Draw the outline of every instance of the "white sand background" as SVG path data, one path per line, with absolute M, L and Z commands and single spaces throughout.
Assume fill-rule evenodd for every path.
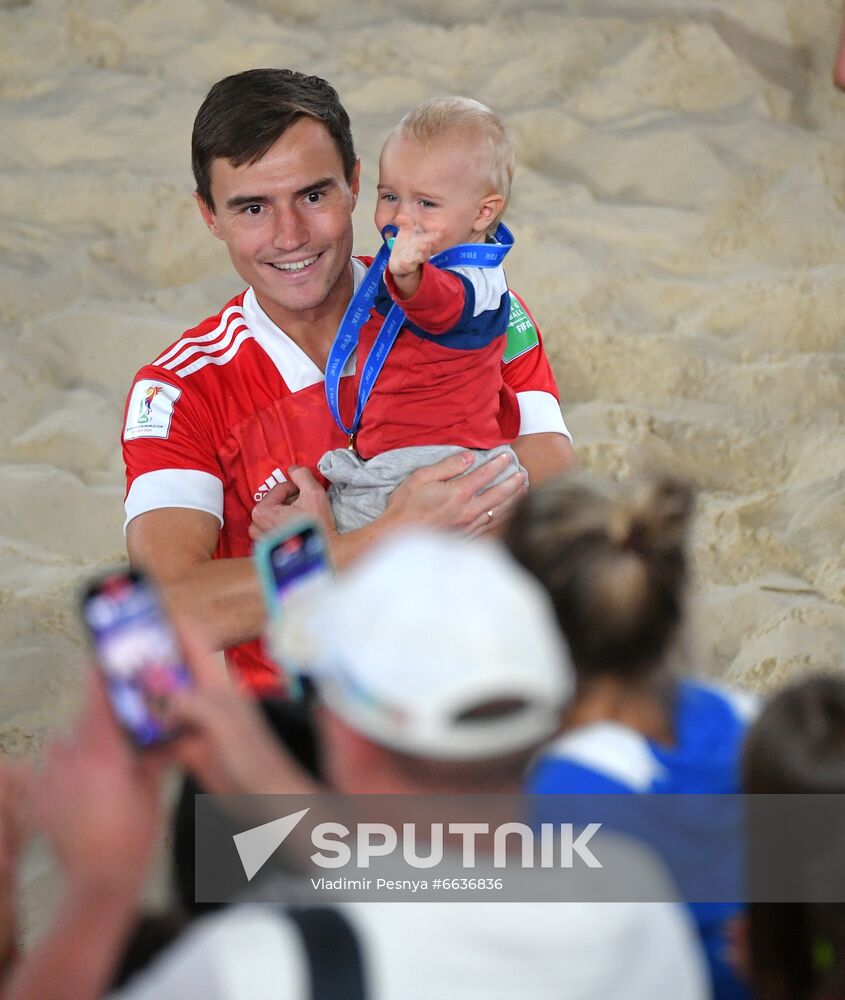
M 135 369 L 241 289 L 222 246 L 208 235 L 193 204 L 188 143 L 193 117 L 210 84 L 224 75 L 257 66 L 291 66 L 332 80 L 350 112 L 363 170 L 363 195 L 356 217 L 356 249 L 371 252 L 377 154 L 386 131 L 411 104 L 430 95 L 455 92 L 477 97 L 501 113 L 517 135 L 520 164 L 508 220 L 518 239 L 508 267 L 511 284 L 526 297 L 544 331 L 581 463 L 619 477 L 653 465 L 689 475 L 701 489 L 695 551 L 700 596 L 699 627 L 709 674 L 764 691 L 813 670 L 842 668 L 845 645 L 845 354 L 845 98 L 829 82 L 839 15 L 837 0 L 626 0 L 314 2 L 290 0 L 0 0 L 0 503 L 0 751 L 32 753 L 78 704 L 83 647 L 75 609 L 79 582 L 94 569 L 122 559 L 123 474 L 118 440 L 125 394 Z M 31 909 L 38 915 L 52 883 L 36 859 L 29 867 Z

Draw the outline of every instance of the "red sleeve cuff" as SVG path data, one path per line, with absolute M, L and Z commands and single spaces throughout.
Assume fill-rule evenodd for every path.
M 391 297 L 404 311 L 410 322 L 432 334 L 443 334 L 453 329 L 461 319 L 466 299 L 463 283 L 457 275 L 425 263 L 422 268 L 422 276 L 418 290 L 411 298 L 401 299 L 392 274 L 386 269 L 384 275 L 385 284 Z

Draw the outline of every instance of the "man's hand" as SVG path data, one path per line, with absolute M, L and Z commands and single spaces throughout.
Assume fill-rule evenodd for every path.
M 394 490 L 388 501 L 386 512 L 365 528 L 342 535 L 338 534 L 326 495 L 308 469 L 292 468 L 288 473 L 300 492 L 294 492 L 288 482 L 271 490 L 255 508 L 250 533 L 254 539 L 292 517 L 305 512 L 318 518 L 325 529 L 331 545 L 333 559 L 338 569 L 346 566 L 382 537 L 396 529 L 412 525 L 420 525 L 443 530 L 458 530 L 474 536 L 501 529 L 528 488 L 523 473 L 517 472 L 495 486 L 485 489 L 507 466 L 510 457 L 503 455 L 484 463 L 467 475 L 463 475 L 473 464 L 472 452 L 462 452 L 414 472 Z M 542 480 L 566 468 L 574 459 L 568 439 L 558 434 L 538 434 L 518 439 L 513 445 L 533 481 Z
M 111 974 L 132 927 L 139 895 L 154 846 L 159 817 L 159 780 L 161 761 L 151 754 L 143 757 L 131 749 L 114 721 L 101 682 L 90 670 L 87 705 L 81 721 L 69 738 L 53 742 L 43 768 L 31 772 L 27 791 L 35 824 L 50 840 L 67 882 L 49 928 L 29 953 L 20 957 L 10 970 L 3 995 L 6 1000 L 95 1000 L 106 993 Z
M 99 677 L 91 667 L 88 673 L 88 701 L 80 722 L 71 736 L 52 741 L 42 768 L 32 773 L 30 796 L 34 822 L 50 842 L 67 879 L 77 885 L 94 883 L 108 890 L 116 889 L 131 896 L 142 884 L 152 855 L 160 814 L 159 792 L 162 763 L 154 754 L 141 755 L 131 747 L 115 721 Z
M 253 509 L 249 535 L 254 541 L 268 532 L 292 521 L 307 516 L 316 519 L 328 537 L 336 535 L 337 529 L 326 492 L 307 467 L 293 466 L 288 469 L 289 480 L 271 489 Z
M 399 229 L 393 245 L 388 263 L 388 268 L 403 299 L 412 298 L 418 289 L 421 279 L 421 268 L 433 254 L 442 238 L 442 232 L 438 230 L 426 232 L 404 220 L 399 225 Z
M 342 569 L 367 551 L 369 547 L 395 531 L 416 525 L 442 530 L 456 530 L 473 536 L 496 530 L 504 524 L 528 487 L 523 472 L 517 472 L 478 496 L 509 464 L 509 455 L 498 456 L 463 476 L 473 463 L 474 457 L 471 452 L 461 452 L 432 465 L 415 471 L 391 493 L 385 512 L 369 525 L 349 533 L 330 535 L 333 560 L 338 569 Z
M 184 728 L 184 733 L 169 745 L 165 752 L 192 773 L 206 791 L 219 794 L 311 793 L 319 789 L 316 784 L 287 753 L 266 724 L 258 708 L 227 679 L 221 675 L 204 645 L 195 635 L 181 628 L 179 637 L 196 685 L 173 696 L 167 720 Z
M 472 452 L 462 452 L 411 474 L 389 497 L 386 516 L 397 523 L 414 523 L 442 529 L 456 529 L 471 535 L 480 535 L 504 523 L 527 489 L 527 482 L 522 472 L 518 471 L 500 483 L 487 489 L 492 481 L 508 467 L 512 457 L 506 454 L 497 456 L 463 476 L 474 460 Z

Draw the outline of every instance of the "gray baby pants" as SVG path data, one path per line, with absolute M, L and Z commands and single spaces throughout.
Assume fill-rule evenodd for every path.
M 512 455 L 512 462 L 489 486 L 494 485 L 509 477 L 520 468 L 518 459 L 509 444 L 486 450 L 467 449 L 458 446 L 434 445 L 409 447 L 387 451 L 366 461 L 350 449 L 336 449 L 323 455 L 317 468 L 331 483 L 328 493 L 338 530 L 345 533 L 364 526 L 384 512 L 389 497 L 393 490 L 416 469 L 429 466 L 447 457 L 468 450 L 474 452 L 474 461 L 467 473 L 489 459 L 503 453 Z

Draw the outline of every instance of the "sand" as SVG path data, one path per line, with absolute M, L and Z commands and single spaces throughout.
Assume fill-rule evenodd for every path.
M 438 93 L 463 92 L 495 107 L 518 138 L 520 164 L 508 220 L 518 239 L 508 267 L 511 284 L 528 300 L 543 331 L 582 464 L 620 477 L 654 467 L 683 472 L 701 489 L 695 553 L 702 670 L 763 692 L 817 669 L 842 670 L 845 646 L 845 357 L 842 334 L 845 299 L 845 97 L 829 84 L 840 4 L 784 0 L 546 0 L 308 2 L 297 0 L 0 0 L 0 427 L 0 547 L 0 751 L 33 753 L 76 709 L 83 652 L 75 605 L 80 581 L 93 570 L 121 560 L 123 477 L 118 437 L 125 394 L 135 369 L 241 289 L 222 245 L 209 237 L 192 200 L 188 139 L 193 116 L 209 86 L 221 76 L 254 66 L 285 65 L 324 75 L 336 85 L 350 112 L 363 170 L 363 194 L 356 215 L 356 250 L 372 252 L 376 159 L 384 134 L 413 102 Z M 49 894 L 34 862 L 32 898 Z

